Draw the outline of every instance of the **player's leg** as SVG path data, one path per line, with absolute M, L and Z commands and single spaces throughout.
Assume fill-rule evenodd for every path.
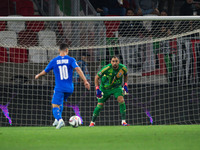
M 103 107 L 103 103 L 98 103 L 95 109 L 94 110 L 92 118 L 90 125 L 90 127 L 94 126 L 95 124 L 95 122 L 97 118 L 98 117 L 100 112 Z
M 67 98 L 73 93 L 64 93 L 64 101 L 67 102 Z M 64 104 L 61 104 L 59 107 L 60 113 L 62 117 L 62 113 L 64 109 Z M 59 121 L 56 119 L 55 120 L 53 124 L 53 126 L 57 126 Z
M 65 125 L 64 121 L 63 121 L 61 112 L 60 111 L 60 106 L 64 104 L 63 103 L 64 93 L 60 92 L 56 92 L 55 90 L 52 100 L 52 109 L 53 115 L 55 119 L 54 123 L 57 119 L 57 122 L 58 120 L 56 128 L 58 129 Z
M 126 122 L 126 107 L 123 96 L 118 96 L 118 98 L 117 99 L 119 104 L 121 117 L 122 121 L 122 125 L 124 126 L 128 126 L 128 124 Z
M 64 107 L 62 103 L 59 107 L 59 110 L 62 117 L 62 114 Z
M 67 98 L 73 93 L 64 93 L 64 101 L 67 102 Z M 60 114 L 62 117 L 63 108 L 64 110 L 64 105 L 62 103 L 59 107 Z M 53 126 L 57 126 L 59 122 L 56 118 L 55 121 L 54 120 Z
M 62 103 L 59 107 L 59 110 L 62 117 L 63 108 L 64 108 Z M 53 126 L 57 126 L 59 121 L 56 119 L 55 119 L 53 123 Z
M 62 117 L 60 113 L 60 105 L 54 104 L 52 104 L 52 109 L 54 118 L 59 121 L 61 118 L 62 120 Z
M 62 116 L 63 109 L 63 105 L 62 103 L 59 107 L 60 115 Z M 53 123 L 53 126 L 57 126 L 59 122 L 56 118 Z
M 126 107 L 124 99 L 124 96 L 122 88 L 118 88 L 114 90 L 114 93 L 115 99 L 116 97 L 119 104 L 120 112 L 122 121 L 122 125 L 125 126 L 129 126 L 126 122 Z
M 53 110 L 52 108 L 53 112 L 53 115 L 55 119 L 54 123 L 52 124 L 56 126 L 56 129 L 60 129 L 61 127 L 65 126 L 65 124 L 60 113 L 60 107 L 59 109 L 60 105 L 54 104 L 52 104 Z
M 66 102 L 67 102 L 68 97 L 73 93 L 64 93 L 64 96 L 63 101 Z M 62 103 L 59 108 L 61 116 L 62 116 L 62 113 L 64 109 L 64 105 Z
M 102 91 L 104 94 L 102 98 L 100 100 L 98 97 L 98 103 L 95 109 L 94 110 L 92 118 L 90 125 L 90 127 L 93 127 L 95 124 L 95 122 L 97 118 L 98 117 L 101 110 L 102 110 L 103 106 L 106 101 L 110 96 L 110 94 L 105 91 Z

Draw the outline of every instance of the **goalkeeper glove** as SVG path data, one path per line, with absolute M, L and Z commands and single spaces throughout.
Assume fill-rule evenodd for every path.
M 96 95 L 98 99 L 99 97 L 99 99 L 103 98 L 103 93 L 99 88 L 99 86 L 96 86 Z
M 125 93 L 126 96 L 128 93 L 128 87 L 127 83 L 124 83 L 124 88 L 123 86 Z

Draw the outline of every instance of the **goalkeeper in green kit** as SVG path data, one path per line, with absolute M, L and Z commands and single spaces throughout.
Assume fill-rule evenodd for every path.
M 111 58 L 111 64 L 109 64 L 103 67 L 98 73 L 95 77 L 96 95 L 98 99 L 98 103 L 93 113 L 92 120 L 89 126 L 92 127 L 95 125 L 95 121 L 99 114 L 99 113 L 103 107 L 104 104 L 111 95 L 115 95 L 114 96 L 117 100 L 119 104 L 120 110 L 120 112 L 122 120 L 121 124 L 124 126 L 129 126 L 129 124 L 127 124 L 125 119 L 126 115 L 126 106 L 124 100 L 124 94 L 123 90 L 126 92 L 124 93 L 128 93 L 127 80 L 128 80 L 127 73 L 127 67 L 119 62 L 119 58 L 115 56 Z M 122 89 L 122 80 L 124 76 L 124 85 Z M 99 88 L 99 86 L 99 79 L 101 79 L 101 83 Z

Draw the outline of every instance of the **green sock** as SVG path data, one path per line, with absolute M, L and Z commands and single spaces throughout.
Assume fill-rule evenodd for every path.
M 121 116 L 122 120 L 125 120 L 126 118 L 126 106 L 124 101 L 123 103 L 119 103 L 120 111 Z
M 95 122 L 96 119 L 99 115 L 100 110 L 104 107 L 101 105 L 97 105 L 93 113 L 92 120 L 92 122 Z

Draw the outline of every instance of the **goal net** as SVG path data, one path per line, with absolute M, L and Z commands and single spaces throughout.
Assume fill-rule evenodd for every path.
M 0 126 L 8 126 L 12 124 L 14 126 L 51 126 L 54 120 L 52 115 L 51 106 L 51 101 L 55 84 L 53 72 L 35 81 L 34 76 L 43 70 L 50 61 L 50 60 L 58 55 L 58 51 L 60 43 L 67 43 L 69 46 L 69 55 L 75 58 L 84 72 L 86 77 L 91 84 L 91 91 L 86 90 L 75 71 L 73 77 L 75 88 L 74 93 L 64 105 L 63 118 L 67 123 L 69 119 L 72 115 L 80 115 L 83 120 L 83 125 L 88 126 L 91 120 L 93 112 L 97 104 L 94 81 L 94 77 L 101 68 L 110 63 L 110 59 L 115 55 L 119 57 L 122 64 L 126 65 L 128 69 L 128 83 L 129 95 L 124 96 L 127 110 L 126 121 L 132 125 L 140 125 L 181 124 L 200 124 L 200 105 L 198 97 L 200 97 L 200 90 L 199 86 L 200 78 L 200 39 L 199 35 L 200 29 L 200 18 L 196 16 L 186 17 L 180 17 L 176 16 L 172 17 L 147 16 L 141 17 L 19 17 L 0 17 Z M 121 121 L 118 102 L 112 95 L 105 104 L 96 121 L 96 125 L 120 125 Z

